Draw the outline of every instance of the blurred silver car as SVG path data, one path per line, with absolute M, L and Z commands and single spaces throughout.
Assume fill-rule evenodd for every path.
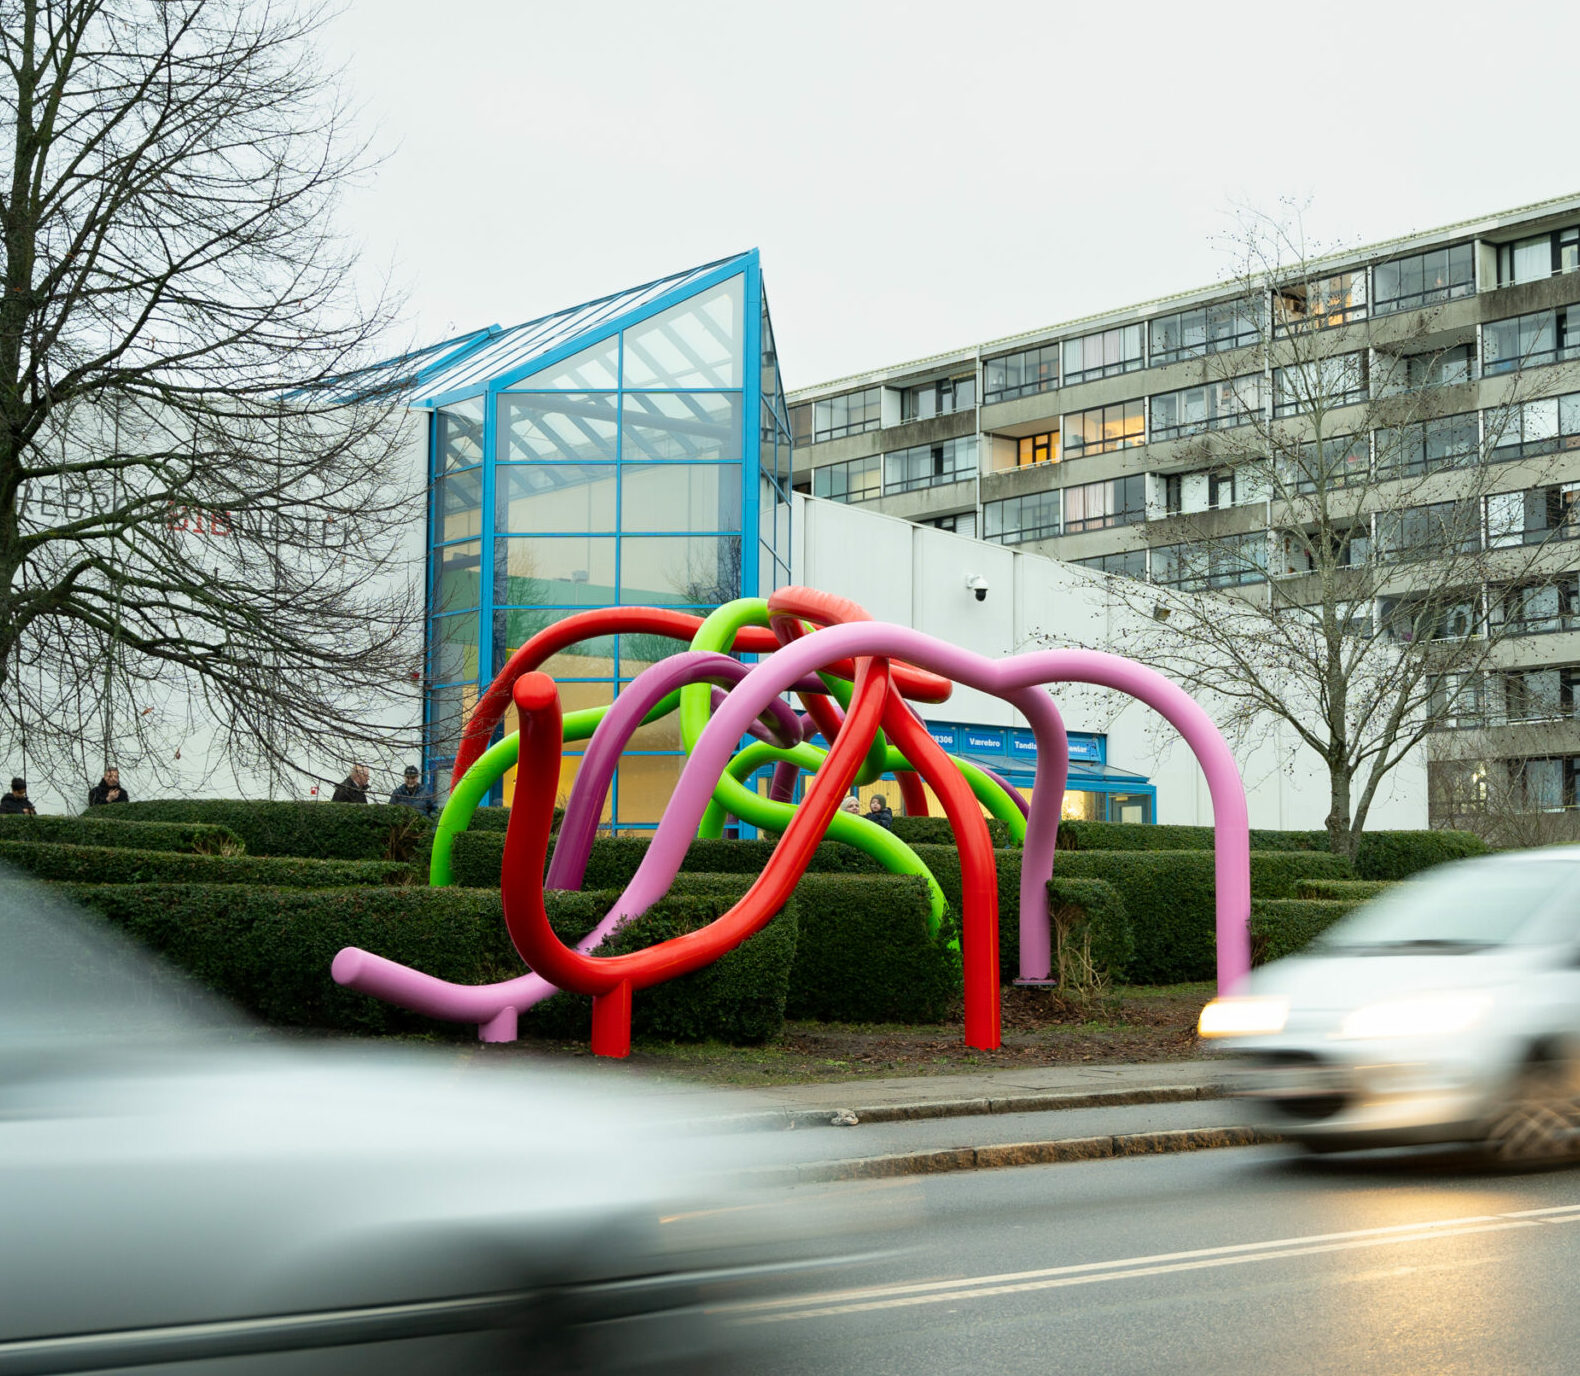
M 62 1372 L 445 1373 L 704 1370 L 720 1352 L 699 1301 L 756 1293 L 774 1269 L 751 1207 L 728 1191 L 725 1162 L 626 1079 L 588 1079 L 470 1064 L 454 1053 L 425 1058 L 280 1042 L 254 1030 L 102 929 L 18 883 L 0 890 L 0 1376 Z
M 1329 1150 L 1422 1143 L 1479 1142 L 1512 1159 L 1571 1156 L 1580 1146 L 1580 1076 L 1580 846 L 1501 854 L 1443 866 L 1399 885 L 1332 926 L 1303 953 L 1254 971 L 1241 996 L 1214 1000 L 1203 1011 L 1199 1031 L 1220 1043 L 1230 1058 L 1229 1090 L 1252 1106 L 1263 1124 L 1312 1149 Z

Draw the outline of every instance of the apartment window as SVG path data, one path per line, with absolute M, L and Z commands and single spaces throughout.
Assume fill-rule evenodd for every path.
M 1580 484 L 1548 485 L 1522 492 L 1492 494 L 1486 498 L 1488 547 L 1499 548 L 1545 543 L 1549 541 L 1574 538 L 1580 531 Z
M 1373 270 L 1373 313 L 1380 315 L 1471 295 L 1475 292 L 1474 252 L 1472 243 L 1465 243 L 1418 254 L 1377 265 Z
M 1467 343 L 1442 350 L 1402 357 L 1399 361 L 1404 364 L 1402 383 L 1406 390 L 1464 383 L 1475 379 L 1475 350 L 1473 344 Z
M 818 467 L 812 470 L 812 495 L 846 503 L 870 500 L 882 496 L 882 458 L 874 455 L 861 459 Z
M 1103 573 L 1125 576 L 1145 581 L 1147 577 L 1147 552 L 1142 548 L 1072 561 L 1075 565 Z
M 881 423 L 881 388 L 874 387 L 814 402 L 810 439 L 813 443 L 865 432 L 879 427 Z
M 1150 323 L 1150 364 L 1155 366 L 1254 344 L 1260 336 L 1263 311 L 1259 301 L 1243 299 L 1214 304 L 1153 319 Z
M 1268 546 L 1266 531 L 1258 531 L 1235 537 L 1194 543 L 1155 547 L 1151 553 L 1151 578 L 1155 583 L 1196 591 L 1266 582 Z
M 1066 386 L 1081 381 L 1118 375 L 1142 368 L 1144 364 L 1142 324 L 1114 328 L 1063 342 L 1063 379 Z
M 973 538 L 976 536 L 976 514 L 972 511 L 929 519 L 918 523 L 928 527 Z
M 977 470 L 976 436 L 972 435 L 927 445 L 916 446 L 884 454 L 884 494 L 894 494 L 958 481 L 974 476 Z
M 1008 400 L 1056 388 L 1059 384 L 1058 365 L 1059 346 L 1055 343 L 987 360 L 983 363 L 984 403 Z
M 1384 637 L 1402 645 L 1438 640 L 1459 640 L 1474 637 L 1480 628 L 1478 599 L 1472 594 L 1455 591 L 1383 599 L 1380 605 L 1380 628 Z
M 1275 572 L 1282 577 L 1299 576 L 1326 568 L 1361 567 L 1368 561 L 1371 546 L 1369 525 L 1363 521 L 1348 529 L 1286 530 L 1278 533 Z
M 1522 367 L 1549 364 L 1580 355 L 1580 306 L 1533 313 L 1484 325 L 1482 340 L 1483 371 L 1487 376 L 1510 372 Z
M 804 447 L 812 442 L 813 416 L 814 407 L 812 403 L 806 403 L 790 408 L 789 413 L 792 435 L 792 443 L 794 447 Z
M 976 403 L 976 378 L 972 375 L 958 378 L 943 378 L 905 389 L 902 393 L 901 420 L 907 422 L 927 419 L 973 408 Z
M 1021 468 L 1048 463 L 1055 463 L 1059 461 L 1059 431 L 1055 430 L 1047 433 L 1022 437 L 1018 441 L 1016 466 Z
M 1509 722 L 1547 721 L 1567 719 L 1574 715 L 1576 685 L 1580 682 L 1580 665 L 1568 665 L 1505 671 L 1498 675 L 1502 692 L 1504 718 Z
M 1064 525 L 1066 533 L 1100 529 L 1136 523 L 1146 519 L 1146 484 L 1144 475 L 1134 475 L 1129 477 L 1093 483 L 1064 489 Z
M 1439 728 L 1460 728 L 1484 724 L 1482 681 L 1480 674 L 1470 672 L 1458 672 L 1431 676 L 1428 680 L 1428 709 L 1433 725 Z
M 1145 442 L 1145 407 L 1141 398 L 1065 416 L 1061 426 L 1066 460 L 1138 446 Z
M 1274 370 L 1274 417 L 1281 418 L 1296 415 L 1318 415 L 1332 409 L 1366 400 L 1368 393 L 1368 371 L 1366 354 L 1353 353 L 1305 362 Z
M 1167 515 L 1187 514 L 1231 507 L 1248 496 L 1246 489 L 1250 485 L 1232 466 L 1166 475 L 1164 479 L 1164 508 Z
M 1151 397 L 1151 437 L 1154 442 L 1241 425 L 1253 420 L 1261 413 L 1261 376 L 1249 375 Z
M 1497 246 L 1499 287 L 1543 279 L 1580 268 L 1580 225 Z
M 1576 781 L 1580 774 L 1580 756 L 1530 758 L 1510 764 L 1510 778 L 1516 806 L 1535 811 L 1559 811 L 1575 807 L 1577 795 Z
M 1541 398 L 1486 413 L 1486 422 L 1492 461 L 1500 462 L 1580 447 L 1580 392 L 1562 396 Z
M 1274 318 L 1279 333 L 1290 333 L 1336 326 L 1364 319 L 1367 313 L 1366 273 L 1362 270 L 1285 286 L 1274 292 Z
M 1390 560 L 1404 560 L 1471 551 L 1480 547 L 1479 503 L 1466 499 L 1425 505 L 1381 514 L 1377 518 L 1377 546 L 1381 557 Z
M 1476 461 L 1480 453 L 1479 423 L 1476 413 L 1464 413 L 1377 431 L 1377 474 L 1384 479 L 1419 476 L 1438 469 L 1462 466 Z
M 1580 628 L 1580 574 L 1568 573 L 1555 578 L 1505 585 L 1491 589 L 1490 613 L 1494 627 L 1506 634 L 1515 635 L 1541 634 Z
M 1053 537 L 1060 534 L 1060 493 L 1055 490 L 984 503 L 983 508 L 983 538 L 991 542 L 1010 544 Z
M 1286 492 L 1304 494 L 1330 490 L 1367 479 L 1370 473 L 1370 447 L 1367 435 L 1362 433 L 1323 436 L 1297 443 L 1292 450 L 1280 454 L 1277 463 L 1280 484 Z
M 1165 501 L 1165 515 L 1177 515 L 1183 513 L 1184 489 L 1184 474 L 1170 474 L 1165 477 L 1164 484 Z

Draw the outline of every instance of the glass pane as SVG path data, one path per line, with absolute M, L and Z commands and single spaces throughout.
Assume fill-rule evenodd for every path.
M 612 532 L 616 529 L 615 467 L 611 465 L 501 465 L 496 468 L 496 531 L 502 532 Z
M 622 541 L 620 591 L 619 602 L 628 605 L 681 605 L 716 606 L 741 595 L 741 538 L 737 535 L 708 537 L 625 537 Z
M 737 465 L 691 464 L 626 464 L 621 466 L 622 531 L 686 532 L 697 531 L 738 531 L 741 526 L 742 494 L 742 469 Z
M 680 755 L 633 755 L 622 758 L 616 772 L 619 821 L 620 825 L 656 824 L 662 817 L 680 776 L 684 761 Z
M 482 468 L 475 468 L 443 476 L 436 484 L 435 499 L 438 517 L 437 543 L 444 543 L 481 534 Z
M 435 615 L 480 606 L 480 582 L 481 544 L 477 540 L 446 547 L 437 551 L 438 571 L 433 610 Z
M 499 610 L 494 613 L 494 658 L 493 672 L 497 675 L 511 655 L 541 632 L 586 609 L 579 608 L 519 608 Z M 577 642 L 542 661 L 538 667 L 555 678 L 586 678 L 611 677 L 614 673 L 614 636 L 603 635 Z
M 565 537 L 500 538 L 495 541 L 495 600 L 498 605 L 587 607 L 613 604 L 616 539 L 609 537 Z
M 453 757 L 466 719 L 478 699 L 478 687 L 475 683 L 433 688 L 429 694 L 429 754 Z
M 438 459 L 437 471 L 441 473 L 478 464 L 483 460 L 483 402 L 481 398 L 467 400 L 438 410 L 435 414 L 435 442 Z
M 740 462 L 742 455 L 742 402 L 738 394 L 668 392 L 627 395 L 624 399 L 624 431 L 622 457 L 627 460 L 711 460 Z
M 512 384 L 512 389 L 574 390 L 597 391 L 612 390 L 618 386 L 618 337 L 612 337 L 546 368 L 538 371 Z
M 626 330 L 624 337 L 624 386 L 628 388 L 739 388 L 742 384 L 742 325 L 744 278 L 737 276 L 706 293 L 683 302 Z
M 500 461 L 541 460 L 613 460 L 616 456 L 618 417 L 615 394 L 605 393 L 550 395 L 505 393 L 500 396 L 495 451 Z
M 459 614 L 437 617 L 431 622 L 429 653 L 429 674 L 432 682 L 441 684 L 477 680 L 480 616 L 473 611 Z

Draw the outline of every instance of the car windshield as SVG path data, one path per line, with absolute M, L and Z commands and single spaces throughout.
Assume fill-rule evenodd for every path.
M 1573 859 L 1531 859 L 1496 857 L 1448 865 L 1400 885 L 1332 926 L 1314 946 L 1324 950 L 1444 951 L 1471 950 L 1527 939 L 1527 934 L 1540 929 L 1532 921 L 1559 891 L 1573 887 L 1580 868 Z
M 89 918 L 39 886 L 0 871 L 0 1050 L 26 1047 L 192 1040 L 219 1030 L 245 1027 L 244 1020 L 213 996 L 153 958 L 99 920 Z

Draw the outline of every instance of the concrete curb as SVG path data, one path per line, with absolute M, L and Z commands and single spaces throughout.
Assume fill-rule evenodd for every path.
M 799 1165 L 773 1174 L 786 1183 L 811 1183 L 888 1178 L 1018 1166 L 1094 1160 L 1278 1143 L 1280 1136 L 1247 1126 L 1208 1129 L 1183 1129 L 972 1147 L 949 1148 Z

